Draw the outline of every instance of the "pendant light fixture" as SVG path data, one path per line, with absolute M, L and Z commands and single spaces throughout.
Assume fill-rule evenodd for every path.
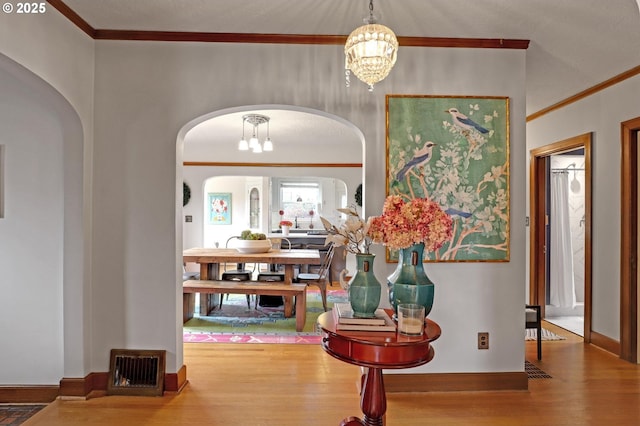
M 345 68 L 355 74 L 358 79 L 369 85 L 369 91 L 373 91 L 374 85 L 388 76 L 397 59 L 398 41 L 393 31 L 384 25 L 378 24 L 373 13 L 373 0 L 369 1 L 369 17 L 364 19 L 365 25 L 354 30 L 348 37 L 344 48 L 345 56 Z
M 268 116 L 259 114 L 248 114 L 243 116 L 243 129 L 242 138 L 238 145 L 238 150 L 245 151 L 251 150 L 254 153 L 260 153 L 264 151 L 273 151 L 273 143 L 269 135 L 269 123 L 270 119 Z M 259 125 L 267 123 L 267 136 L 263 143 L 260 143 L 259 138 Z M 248 122 L 253 126 L 251 138 L 247 141 L 245 137 L 245 123 Z

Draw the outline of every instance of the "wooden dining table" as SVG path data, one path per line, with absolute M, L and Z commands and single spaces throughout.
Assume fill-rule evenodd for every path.
M 273 249 L 264 253 L 243 253 L 234 248 L 190 248 L 183 251 L 183 262 L 188 263 L 196 263 L 200 265 L 200 280 L 219 280 L 221 276 L 221 264 L 256 263 L 284 265 L 284 281 L 278 284 L 292 284 L 294 276 L 294 265 L 320 264 L 320 250 L 312 249 Z M 291 317 L 293 313 L 293 302 L 292 297 L 285 297 L 285 317 Z

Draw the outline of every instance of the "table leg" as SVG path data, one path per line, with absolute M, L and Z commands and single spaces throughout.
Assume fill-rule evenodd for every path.
M 195 301 L 195 293 L 183 293 L 183 324 L 189 320 L 194 317 Z
M 200 293 L 200 315 L 208 315 L 213 309 L 217 301 L 216 294 Z M 200 263 L 200 270 L 201 280 L 215 280 L 219 275 L 219 264 L 215 263 Z M 223 297 L 220 294 L 219 297 Z
M 383 417 L 386 411 L 386 397 L 383 380 L 382 369 L 376 368 L 369 368 L 366 374 L 363 386 L 361 400 L 361 406 L 364 416 L 362 420 L 355 417 L 350 417 L 343 420 L 340 426 L 383 426 Z
M 293 296 L 284 296 L 284 314 L 285 318 L 290 318 L 293 314 Z M 285 272 L 284 283 L 291 285 L 293 281 L 293 272 L 294 268 L 292 264 L 285 264 L 285 269 L 284 267 Z
M 296 305 L 295 303 L 296 309 L 296 332 L 302 332 L 306 321 L 306 292 L 304 292 L 296 297 Z
M 209 264 L 207 263 L 200 263 L 200 279 L 203 280 L 208 280 L 209 278 Z

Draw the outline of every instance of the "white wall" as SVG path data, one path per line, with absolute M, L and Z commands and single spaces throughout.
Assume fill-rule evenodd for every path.
M 191 191 L 191 201 L 182 209 L 183 248 L 209 246 L 217 239 L 208 240 L 202 236 L 208 225 L 205 222 L 206 215 L 202 209 L 206 195 L 204 188 L 204 182 L 213 177 L 220 176 L 245 176 L 284 177 L 329 177 L 343 180 L 347 185 L 347 192 L 352 200 L 356 188 L 362 181 L 362 168 L 331 168 L 321 167 L 312 169 L 291 167 L 284 168 L 280 167 L 241 167 L 219 166 L 185 166 L 183 170 L 183 180 L 189 184 Z M 243 228 L 238 228 L 234 225 L 230 226 L 214 226 L 216 233 L 227 232 L 216 240 L 223 246 L 229 236 L 238 234 L 237 230 L 246 229 L 247 215 L 243 214 L 233 220 L 236 225 L 243 224 Z M 266 181 L 264 192 L 261 196 L 262 211 L 267 212 L 269 206 L 268 199 L 268 186 Z M 193 221 L 189 223 L 185 223 L 183 218 L 191 214 Z M 265 217 L 263 229 L 268 225 Z M 318 219 L 316 226 L 320 226 Z M 234 216 L 238 212 L 234 210 Z
M 224 247 L 228 237 L 240 235 L 241 231 L 249 228 L 248 217 L 249 217 L 246 204 L 246 186 L 247 184 L 246 179 L 226 176 L 222 177 L 215 177 L 204 182 L 204 198 L 200 204 L 200 213 L 203 218 L 204 227 L 203 234 L 204 238 L 203 247 L 214 247 L 216 241 L 220 247 Z M 215 192 L 225 192 L 231 194 L 231 224 L 227 225 L 214 225 L 209 222 L 209 215 L 208 194 Z
M 52 340 L 38 340 L 37 352 L 54 355 L 52 370 L 34 369 L 31 360 L 13 355 L 11 368 L 24 374 L 3 373 L 0 383 L 55 383 L 62 377 L 83 377 L 88 371 L 107 371 L 110 348 L 167 349 L 167 372 L 175 372 L 182 364 L 182 312 L 180 281 L 182 238 L 182 139 L 177 137 L 188 122 L 212 112 L 240 105 L 273 104 L 293 105 L 325 111 L 351 122 L 364 133 L 365 214 L 379 214 L 385 195 L 385 93 L 414 94 L 510 96 L 511 105 L 511 261 L 507 263 L 428 264 L 427 271 L 438 286 L 432 317 L 442 325 L 444 335 L 436 344 L 436 359 L 422 370 L 429 371 L 521 371 L 524 348 L 522 334 L 525 260 L 524 256 L 525 168 L 514 167 L 524 161 L 525 51 L 510 50 L 421 48 L 401 48 L 399 60 L 392 74 L 371 93 L 359 82 L 345 89 L 342 47 L 338 46 L 222 44 L 157 42 L 93 41 L 51 9 L 46 15 L 22 19 L 0 14 L 0 51 L 51 84 L 76 110 L 80 124 L 68 142 L 65 121 L 31 129 L 20 136 L 22 141 L 45 130 L 55 133 L 56 126 L 65 129 L 64 137 L 49 136 L 56 147 L 64 140 L 63 162 L 52 152 L 56 165 L 51 172 L 62 174 L 65 202 L 52 231 L 50 245 L 60 246 L 64 234 L 63 252 L 50 267 L 64 273 L 52 282 L 30 279 L 25 299 L 45 294 L 53 298 L 47 318 L 51 323 Z M 479 352 L 475 349 L 477 331 L 490 331 L 493 349 Z M 379 247 L 374 271 L 383 279 L 395 267 L 384 263 L 383 247 Z M 9 248 L 15 261 L 23 251 L 33 251 L 30 241 L 18 241 Z M 16 188 L 35 192 L 47 199 L 40 188 L 21 185 Z M 31 327 L 42 319 L 19 317 Z M 14 204 L 7 188 L 6 215 Z M 2 285 L 15 281 L 2 270 Z M 22 346 L 29 336 L 17 336 L 14 342 Z M 38 142 L 36 147 L 44 155 L 51 153 Z M 82 188 L 76 186 L 79 166 Z M 52 182 L 59 196 L 59 178 Z M 58 339 L 64 335 L 63 354 Z M 7 148 L 7 159 L 15 155 Z M 263 65 L 253 72 L 255 62 Z
M 513 164 L 524 163 L 524 51 L 405 48 L 390 78 L 369 93 L 364 85 L 354 84 L 348 91 L 344 86 L 341 46 L 228 45 L 224 44 L 119 42 L 97 42 L 96 107 L 96 187 L 108 188 L 94 203 L 95 259 L 96 298 L 110 301 L 106 306 L 121 306 L 123 319 L 116 329 L 108 332 L 113 339 L 126 334 L 127 342 L 135 342 L 142 347 L 157 344 L 168 347 L 179 346 L 180 330 L 179 315 L 172 319 L 158 314 L 175 308 L 178 291 L 175 274 L 181 246 L 168 231 L 176 225 L 166 213 L 174 210 L 176 194 L 166 190 L 178 182 L 181 188 L 183 169 L 174 174 L 174 166 L 181 163 L 180 149 L 175 157 L 176 135 L 186 123 L 212 112 L 240 105 L 273 104 L 295 105 L 325 111 L 351 122 L 365 134 L 365 214 L 379 213 L 385 196 L 385 93 L 510 96 L 511 100 L 511 154 Z M 426 367 L 427 371 L 514 371 L 523 370 L 522 303 L 524 296 L 524 168 L 511 168 L 511 263 L 446 264 L 428 265 L 429 274 L 438 285 L 433 318 L 443 324 L 444 333 L 436 348 L 444 354 Z M 490 331 L 492 338 L 492 351 L 477 352 L 477 331 Z M 375 272 L 384 278 L 395 266 L 385 264 L 381 247 Z M 152 313 L 123 301 L 152 301 L 155 309 Z M 250 63 L 261 62 L 260 79 L 255 79 Z M 113 290 L 114 285 L 125 290 L 127 299 Z M 110 342 L 100 339 L 96 344 L 107 349 Z M 182 229 L 181 207 L 176 219 Z M 97 325 L 95 335 L 107 333 Z
M 90 266 L 88 253 L 90 246 L 88 199 L 91 191 L 91 158 L 93 103 L 93 40 L 72 26 L 55 11 L 41 15 L 20 16 L 0 14 L 0 144 L 5 144 L 5 218 L 0 220 L 0 288 L 6 296 L 1 299 L 0 319 L 3 347 L 0 365 L 0 384 L 58 384 L 61 377 L 82 377 L 90 371 L 90 341 L 86 325 L 90 322 L 89 291 Z
M 616 340 L 620 339 L 620 216 L 619 207 L 621 202 L 620 197 L 621 131 L 620 123 L 640 116 L 640 104 L 637 97 L 640 92 L 640 76 L 636 76 L 580 101 L 543 116 L 528 123 L 527 128 L 527 151 L 589 132 L 593 132 L 592 161 L 593 198 L 592 251 L 593 260 L 592 269 L 592 327 L 594 331 Z
M 49 105 L 40 105 L 37 92 L 26 88 L 8 74 L 0 72 L 0 131 L 0 144 L 5 145 L 6 206 L 4 219 L 0 219 L 0 266 L 3 296 L 0 300 L 0 333 L 3 337 L 2 361 L 0 368 L 0 383 L 36 383 L 40 380 L 54 384 L 62 375 L 63 334 L 62 301 L 62 267 L 64 207 L 62 130 L 57 115 Z M 29 361 L 35 367 L 28 370 L 9 368 Z M 45 347 L 52 356 L 43 358 L 39 351 Z

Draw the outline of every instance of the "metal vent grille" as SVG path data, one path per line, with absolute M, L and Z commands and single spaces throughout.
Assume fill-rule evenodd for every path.
M 535 379 L 552 378 L 552 376 L 540 369 L 529 361 L 525 360 L 525 371 L 527 374 L 529 379 Z
M 129 395 L 162 396 L 164 387 L 165 361 L 165 350 L 135 350 L 113 349 L 111 351 L 109 375 L 107 386 L 107 393 L 111 395 Z

